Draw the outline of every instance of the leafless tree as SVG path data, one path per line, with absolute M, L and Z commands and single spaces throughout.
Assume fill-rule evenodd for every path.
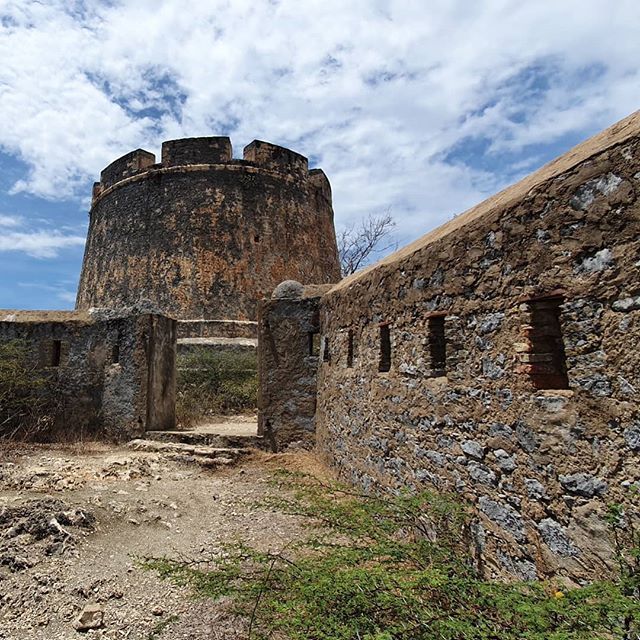
M 342 273 L 343 277 L 350 275 L 370 262 L 372 257 L 397 247 L 397 243 L 389 241 L 389 236 L 396 223 L 388 211 L 386 213 L 378 215 L 371 214 L 365 218 L 357 225 L 352 225 L 343 229 L 338 235 L 337 241 Z

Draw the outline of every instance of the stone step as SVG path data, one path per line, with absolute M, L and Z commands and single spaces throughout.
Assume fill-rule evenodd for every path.
M 160 453 L 164 455 L 169 459 L 181 462 L 195 463 L 207 467 L 230 466 L 236 463 L 243 457 L 250 453 L 250 448 L 220 447 L 204 445 L 160 441 L 148 439 L 136 439 L 127 443 L 128 447 L 137 451 L 142 451 Z
M 218 434 L 206 431 L 174 431 L 147 431 L 144 438 L 161 442 L 166 442 L 179 443 L 193 445 L 205 445 L 224 448 L 252 448 L 263 449 L 267 446 L 262 436 L 242 434 Z

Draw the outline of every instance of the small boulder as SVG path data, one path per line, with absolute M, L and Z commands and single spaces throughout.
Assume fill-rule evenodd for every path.
M 515 470 L 516 466 L 516 455 L 509 455 L 509 453 L 503 449 L 498 449 L 493 452 L 496 459 L 497 463 L 501 470 L 507 472 L 511 472 Z
M 465 440 L 461 445 L 463 452 L 468 456 L 477 460 L 482 460 L 485 454 L 483 446 L 479 443 L 475 441 L 471 440 Z
M 78 631 L 82 632 L 104 627 L 104 610 L 99 604 L 89 604 L 85 606 L 74 624 L 74 628 Z
M 564 489 L 570 493 L 589 498 L 596 496 L 600 496 L 607 491 L 607 484 L 604 480 L 585 473 L 578 473 L 570 475 L 560 475 L 559 480 Z

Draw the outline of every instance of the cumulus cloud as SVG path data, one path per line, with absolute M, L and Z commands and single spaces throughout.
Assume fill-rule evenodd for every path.
M 588 135 L 635 110 L 638 104 L 640 43 L 636 0 L 540 0 L 536 2 L 422 0 L 233 0 L 192 0 L 186 9 L 182 0 L 127 0 L 105 2 L 6 0 L 0 7 L 0 121 L 11 125 L 0 129 L 0 148 L 25 162 L 30 170 L 13 185 L 13 190 L 50 198 L 85 196 L 90 182 L 113 159 L 137 146 L 157 151 L 162 140 L 176 137 L 215 134 L 230 134 L 236 150 L 258 137 L 304 152 L 325 169 L 332 182 L 337 222 L 346 224 L 370 212 L 392 210 L 402 239 L 412 238 L 516 178 L 546 159 L 545 146 Z M 80 241 L 75 236 L 15 232 L 13 240 L 40 257 Z M 0 239 L 0 251 L 11 243 Z

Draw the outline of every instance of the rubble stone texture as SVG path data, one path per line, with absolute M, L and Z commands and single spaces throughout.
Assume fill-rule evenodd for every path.
M 273 330 L 272 301 L 265 301 L 263 317 L 281 349 L 286 340 L 298 354 L 298 367 L 289 359 L 262 381 L 263 400 L 277 383 L 280 398 L 288 385 L 295 405 L 317 403 L 315 430 L 318 451 L 349 480 L 369 491 L 412 487 L 456 492 L 476 507 L 475 545 L 487 576 L 564 576 L 576 581 L 601 576 L 613 569 L 613 549 L 603 518 L 608 503 L 619 502 L 630 508 L 635 498 L 629 488 L 640 486 L 640 404 L 640 367 L 637 344 L 640 339 L 640 111 L 514 185 L 377 264 L 342 281 L 317 300 L 322 338 L 327 357 L 319 359 L 316 398 L 304 398 L 299 381 L 305 345 Z M 307 301 L 287 300 L 287 319 L 294 316 L 296 303 L 304 315 Z M 261 420 L 272 419 L 271 407 L 263 402 Z M 306 372 L 308 393 L 315 384 Z M 261 350 L 274 348 L 264 339 Z
M 89 604 L 85 606 L 75 622 L 74 626 L 77 631 L 83 632 L 92 629 L 100 629 L 104 624 L 104 610 L 102 606 L 98 604 Z
M 0 311 L 0 341 L 19 340 L 27 346 L 30 363 L 34 370 L 54 381 L 53 392 L 60 394 L 61 400 L 51 435 L 63 440 L 81 437 L 121 440 L 142 434 L 146 430 L 175 428 L 175 377 L 176 321 L 151 313 L 116 312 L 104 310 L 95 312 L 31 311 Z
M 258 368 L 260 384 L 259 399 L 258 434 L 264 436 L 271 449 L 276 450 L 296 442 L 312 443 L 315 425 L 317 372 L 321 355 L 319 316 L 319 303 L 321 294 L 329 289 L 330 285 L 319 287 L 303 287 L 298 283 L 285 282 L 277 287 L 272 298 L 261 304 L 258 341 Z
M 224 136 L 167 141 L 162 145 L 162 162 L 156 165 L 154 155 L 139 149 L 113 162 L 102 172 L 100 183 L 95 184 L 87 243 L 77 301 L 77 309 L 96 307 L 121 308 L 147 299 L 176 320 L 233 321 L 256 321 L 258 299 L 269 294 L 280 281 L 291 279 L 307 283 L 329 283 L 339 281 L 340 273 L 333 220 L 331 189 L 325 174 L 319 169 L 308 169 L 307 157 L 266 142 L 254 141 L 244 149 L 244 160 L 233 159 L 230 140 Z M 184 338 L 229 335 L 221 323 L 191 323 L 179 328 Z M 235 331 L 244 337 L 255 337 L 255 326 L 242 325 Z

